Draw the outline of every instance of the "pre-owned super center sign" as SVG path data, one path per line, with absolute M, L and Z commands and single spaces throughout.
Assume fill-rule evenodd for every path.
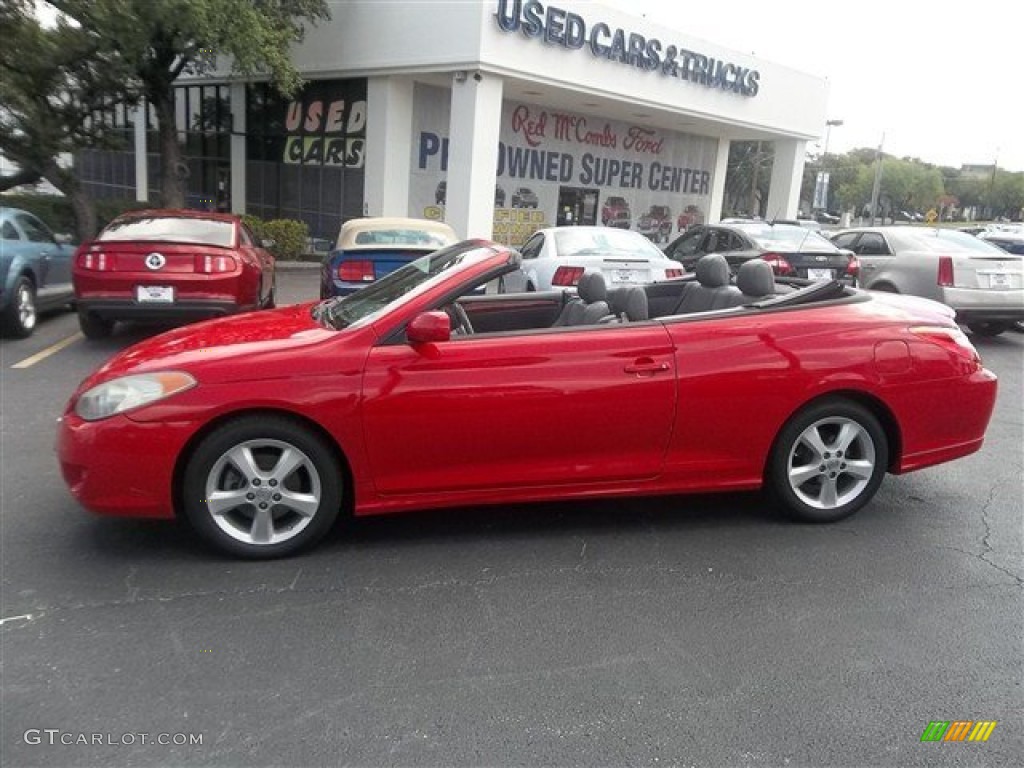
M 670 44 L 664 45 L 661 40 L 611 26 L 603 21 L 589 23 L 582 15 L 534 0 L 497 0 L 497 9 L 494 15 L 498 26 L 503 32 L 516 33 L 571 50 L 589 50 L 593 56 L 647 71 L 657 71 L 665 76 L 750 97 L 758 95 L 760 75 L 759 71 Z

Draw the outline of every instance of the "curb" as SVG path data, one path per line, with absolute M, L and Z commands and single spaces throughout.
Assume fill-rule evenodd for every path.
M 278 271 L 302 271 L 319 270 L 321 266 L 321 262 L 289 261 L 277 261 L 275 266 Z

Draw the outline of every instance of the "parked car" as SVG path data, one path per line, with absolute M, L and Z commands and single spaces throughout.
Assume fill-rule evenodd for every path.
M 858 291 L 833 280 L 722 310 L 680 314 L 678 305 L 720 289 L 685 279 L 630 289 L 637 309 L 627 321 L 558 325 L 569 301 L 601 303 L 602 275 L 588 273 L 588 299 L 563 294 L 477 294 L 478 287 L 520 269 L 520 253 L 503 246 L 474 239 L 422 256 L 362 291 L 337 299 L 213 321 L 151 338 L 114 356 L 77 388 L 62 414 L 57 443 L 62 475 L 79 503 L 99 514 L 185 520 L 212 545 L 237 556 L 261 558 L 289 555 L 320 540 L 343 514 L 360 516 L 429 508 L 767 488 L 780 506 L 796 519 L 819 523 L 841 520 L 870 502 L 887 472 L 905 473 L 974 453 L 981 447 L 996 398 L 997 382 L 944 306 L 926 300 Z M 712 255 L 705 279 L 728 277 L 728 268 Z
M 842 251 L 819 233 L 798 225 L 749 220 L 733 219 L 731 223 L 693 227 L 664 248 L 666 255 L 682 264 L 687 271 L 692 271 L 700 258 L 709 253 L 721 253 L 734 271 L 746 261 L 757 258 L 768 261 L 777 275 L 817 280 L 838 278 L 855 285 L 858 278 L 858 261 L 850 251 Z
M 349 294 L 361 289 L 414 259 L 457 241 L 458 237 L 449 225 L 440 221 L 394 217 L 370 217 L 352 219 L 342 224 L 334 250 L 322 261 L 320 296 L 324 298 Z
M 668 242 L 671 235 L 673 223 L 670 209 L 663 205 L 652 205 L 648 211 L 639 218 L 637 231 L 641 234 L 655 242 Z
M 539 204 L 538 198 L 535 192 L 531 189 L 527 187 L 519 187 L 514 190 L 511 199 L 511 208 L 537 208 Z
M 237 215 L 189 210 L 144 210 L 123 214 L 106 226 L 93 241 L 82 244 L 77 251 L 72 272 L 75 297 L 81 330 L 86 337 L 94 339 L 109 336 L 117 320 L 171 321 L 203 319 L 253 310 L 272 308 L 275 304 L 275 260 Z
M 602 206 L 601 215 L 601 223 L 606 226 L 610 226 L 625 229 L 630 229 L 631 225 L 631 210 L 628 202 L 624 197 L 618 196 L 608 196 L 605 200 Z
M 978 237 L 950 229 L 910 226 L 858 228 L 840 231 L 833 236 L 834 243 L 855 252 L 860 260 L 862 286 L 870 289 L 922 296 L 944 303 L 956 311 L 957 319 L 978 335 L 996 336 L 1024 318 L 1024 257 L 1008 253 Z
M 5 335 L 18 338 L 28 337 L 35 330 L 40 312 L 69 304 L 74 299 L 71 278 L 71 264 L 75 248 L 60 242 L 46 225 L 33 214 L 16 208 L 0 207 L 0 324 Z
M 840 216 L 826 211 L 817 211 L 814 215 L 815 220 L 820 224 L 835 225 L 840 222 Z
M 677 228 L 680 233 L 684 232 L 690 228 L 704 223 L 704 214 L 698 205 L 690 204 L 680 213 L 677 222 Z
M 654 282 L 682 276 L 684 272 L 677 263 L 669 259 L 646 238 L 635 232 L 610 227 L 588 226 L 567 226 L 542 229 L 534 233 L 520 249 L 523 256 L 520 269 L 505 276 L 504 285 L 506 291 L 546 291 L 576 286 L 585 271 L 601 271 L 609 285 L 634 285 Z
M 1020 231 L 1015 231 L 1007 229 L 987 229 L 977 234 L 979 238 L 998 247 L 1011 254 L 1024 255 L 1024 230 Z

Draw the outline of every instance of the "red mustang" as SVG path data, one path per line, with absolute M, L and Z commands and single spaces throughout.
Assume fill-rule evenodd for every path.
M 186 210 L 149 210 L 127 213 L 112 221 L 95 239 L 80 246 L 76 254 L 72 276 L 81 330 L 89 339 L 109 336 L 116 320 L 160 320 L 199 319 L 274 306 L 274 257 L 258 244 L 248 227 L 235 215 Z
M 236 555 L 267 558 L 291 553 L 322 538 L 341 514 L 366 515 L 445 506 L 769 488 L 777 501 L 797 519 L 826 523 L 849 515 L 871 500 L 886 472 L 903 473 L 978 451 L 996 398 L 996 381 L 944 306 L 922 299 L 862 292 L 830 280 L 781 291 L 764 261 L 742 267 L 733 286 L 725 260 L 711 254 L 690 278 L 606 292 L 600 273 L 585 274 L 576 295 L 561 290 L 526 294 L 482 294 L 477 289 L 520 267 L 520 253 L 485 241 L 466 241 L 423 256 L 355 294 L 326 301 L 211 321 L 157 336 L 122 352 L 83 382 L 68 403 L 59 431 L 58 450 L 64 478 L 81 504 L 98 513 L 158 518 L 184 517 L 208 542 Z

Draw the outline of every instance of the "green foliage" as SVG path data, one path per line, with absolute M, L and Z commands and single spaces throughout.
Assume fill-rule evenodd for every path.
M 277 219 L 265 221 L 249 214 L 242 218 L 250 228 L 258 240 L 266 240 L 274 242 L 269 249 L 277 259 L 286 260 L 300 260 L 307 250 L 309 234 L 308 225 L 304 222 L 291 219 Z

